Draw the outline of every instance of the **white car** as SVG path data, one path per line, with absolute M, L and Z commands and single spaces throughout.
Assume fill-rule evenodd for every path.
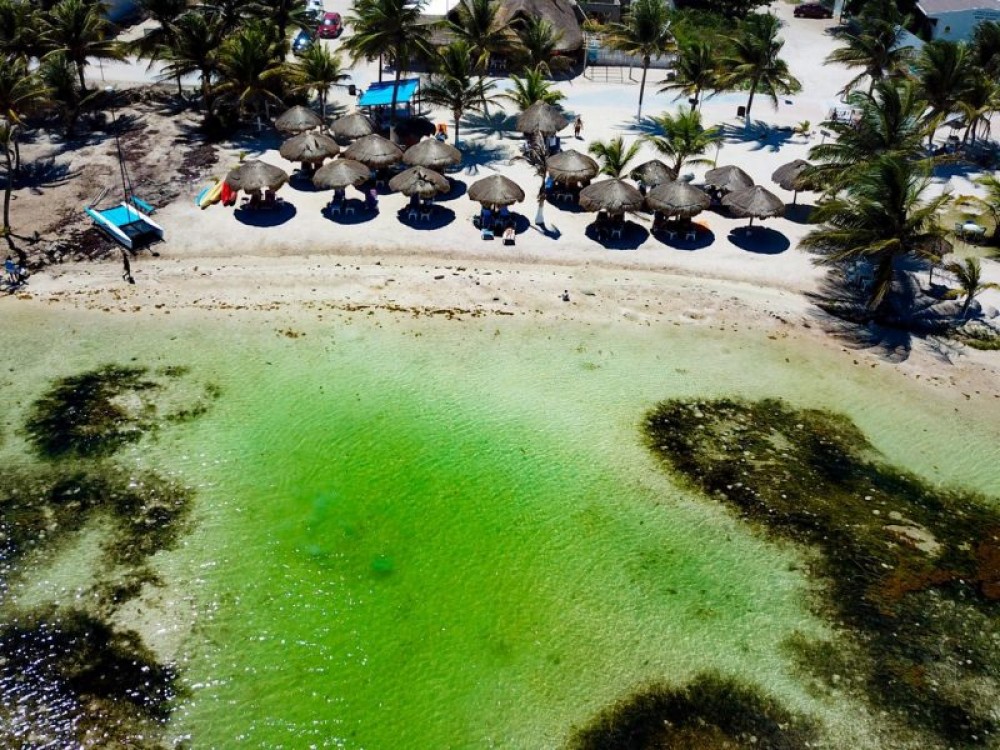
M 321 17 L 325 10 L 323 0 L 306 0 L 306 12 L 311 16 L 317 18 Z

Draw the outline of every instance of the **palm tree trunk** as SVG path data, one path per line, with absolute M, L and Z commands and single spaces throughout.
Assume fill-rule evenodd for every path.
M 745 118 L 745 125 L 748 127 L 751 121 L 750 115 L 752 106 L 759 80 L 760 79 L 754 78 L 750 91 L 746 107 Z
M 543 210 L 546 197 L 545 194 L 545 185 L 547 174 L 547 170 L 543 170 L 541 176 L 541 184 L 537 199 L 538 203 L 538 208 L 535 219 L 536 225 L 544 227 L 545 226 Z
M 6 160 L 7 172 L 5 186 L 4 201 L 2 234 L 6 236 L 10 234 L 11 230 L 9 215 L 13 183 L 13 168 L 11 154 L 11 150 L 9 145 L 4 147 Z
M 453 112 L 455 127 L 454 131 L 455 133 L 454 147 L 458 148 L 459 144 L 459 129 L 461 116 L 462 114 L 461 110 L 456 110 Z
M 326 108 L 327 88 L 322 88 L 319 93 L 320 97 L 321 111 L 321 117 L 324 122 L 324 126 L 325 128 L 326 114 Z
M 21 157 L 20 153 L 19 142 L 15 136 L 13 141 L 14 153 L 14 171 L 15 175 L 19 176 L 21 167 Z
M 398 98 L 398 87 L 401 77 L 401 67 L 398 60 L 396 62 L 394 80 L 390 108 L 390 140 L 395 140 L 396 116 L 396 110 Z
M 641 120 L 641 116 L 644 96 L 644 91 L 648 69 L 650 62 L 649 55 L 643 57 L 643 64 L 637 116 L 637 121 Z
M 80 86 L 82 91 L 86 91 L 86 85 L 84 71 L 85 63 L 77 62 L 77 69 Z
M 967 292 L 963 306 L 961 312 L 961 317 L 963 320 L 967 318 L 970 307 L 973 300 L 973 295 Z
M 184 95 L 181 75 L 179 73 L 176 77 L 176 81 L 178 92 L 178 96 L 183 102 L 184 98 Z

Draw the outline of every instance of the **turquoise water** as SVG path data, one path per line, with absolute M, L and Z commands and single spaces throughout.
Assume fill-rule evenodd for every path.
M 648 456 L 637 428 L 647 408 L 660 399 L 693 395 L 782 396 L 797 404 L 847 411 L 890 459 L 937 479 L 985 490 L 1000 482 L 992 436 L 998 407 L 934 394 L 886 368 L 859 367 L 847 355 L 756 335 L 631 326 L 535 325 L 507 320 L 465 323 L 378 317 L 295 325 L 305 336 L 285 338 L 288 321 L 263 316 L 241 323 L 175 315 L 172 322 L 123 319 L 46 313 L 31 319 L 31 335 L 12 342 L 24 364 L 6 385 L 23 403 L 53 376 L 107 361 L 191 365 L 193 378 L 219 384 L 223 394 L 208 415 L 125 451 L 123 462 L 164 472 L 197 489 L 196 525 L 179 548 L 156 558 L 167 584 L 147 595 L 156 620 L 135 619 L 161 651 L 178 660 L 188 692 L 167 728 L 171 737 L 189 737 L 195 747 L 508 748 L 561 747 L 572 728 L 647 680 L 679 682 L 709 668 L 755 681 L 797 709 L 819 716 L 839 733 L 864 732 L 859 706 L 813 697 L 789 661 L 784 643 L 795 633 L 821 638 L 828 629 L 812 615 L 801 553 L 755 535 L 720 508 L 671 483 Z M 65 595 L 72 574 L 51 569 L 32 597 Z M 52 349 L 38 343 L 70 324 L 76 333 Z M 18 451 L 17 407 L 8 416 L 8 451 Z

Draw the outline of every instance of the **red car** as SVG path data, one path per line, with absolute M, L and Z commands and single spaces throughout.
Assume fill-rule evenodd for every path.
M 317 37 L 325 39 L 331 39 L 339 37 L 343 30 L 342 19 L 340 14 L 335 12 L 325 12 L 317 27 Z
M 833 15 L 832 10 L 817 2 L 808 2 L 797 5 L 794 9 L 793 13 L 795 17 L 825 19 L 830 19 Z

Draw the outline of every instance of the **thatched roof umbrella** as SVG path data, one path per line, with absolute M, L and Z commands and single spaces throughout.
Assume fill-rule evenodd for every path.
M 366 136 L 375 132 L 375 127 L 371 120 L 363 114 L 359 113 L 355 113 L 335 119 L 331 126 L 330 130 L 334 137 L 345 140 L 352 140 Z
M 782 201 L 772 193 L 760 186 L 753 186 L 746 189 L 729 194 L 723 198 L 722 202 L 734 215 L 742 217 L 750 217 L 750 227 L 754 218 L 765 218 L 783 215 L 785 207 Z
M 549 157 L 546 161 L 548 172 L 555 180 L 565 183 L 592 179 L 599 172 L 599 166 L 594 159 L 573 149 L 569 149 Z
M 437 172 L 422 166 L 415 166 L 393 177 L 389 182 L 389 188 L 408 196 L 416 195 L 422 198 L 430 198 L 437 194 L 447 193 L 450 189 L 450 184 L 447 178 Z
M 709 170 L 705 176 L 705 184 L 725 192 L 735 192 L 743 190 L 754 185 L 753 179 L 741 169 L 735 166 L 725 166 Z
M 518 27 L 523 23 L 539 18 L 550 23 L 555 33 L 553 41 L 555 50 L 559 52 L 573 52 L 581 49 L 583 45 L 583 35 L 580 23 L 574 11 L 575 5 L 564 0 L 505 0 L 497 6 L 496 28 L 508 28 L 513 21 L 513 27 Z M 448 15 L 454 21 L 458 13 L 453 9 Z
M 340 148 L 333 139 L 320 133 L 312 132 L 305 132 L 286 140 L 279 149 L 280 156 L 290 161 L 307 163 L 320 162 L 326 158 L 335 156 L 340 152 Z
M 275 127 L 281 132 L 287 134 L 297 134 L 322 126 L 322 120 L 318 114 L 305 106 L 293 106 L 277 118 L 274 122 Z
M 772 175 L 771 179 L 783 189 L 793 191 L 793 206 L 797 200 L 797 192 L 804 190 L 814 190 L 814 185 L 807 172 L 812 166 L 808 161 L 797 159 L 778 168 Z
M 251 160 L 244 163 L 229 172 L 224 180 L 233 190 L 242 190 L 248 193 L 268 189 L 275 191 L 283 185 L 288 179 L 288 174 L 283 170 L 277 167 L 258 160 Z
M 346 158 L 353 159 L 376 169 L 388 167 L 402 160 L 403 153 L 400 147 L 380 135 L 371 134 L 360 138 L 346 148 L 343 154 Z
M 543 135 L 551 135 L 567 127 L 569 122 L 558 107 L 539 101 L 531 105 L 521 113 L 516 122 L 516 129 L 522 133 L 532 133 L 539 132 Z
M 468 190 L 468 195 L 470 199 L 485 205 L 507 206 L 524 200 L 525 195 L 523 189 L 507 177 L 500 175 L 493 175 L 479 180 L 471 185 Z
M 674 215 L 689 218 L 708 208 L 711 204 L 711 199 L 704 191 L 685 182 L 668 182 L 655 187 L 647 194 L 646 199 L 647 206 L 651 209 L 660 211 L 668 215 Z
M 357 186 L 370 178 L 371 172 L 369 167 L 362 163 L 351 159 L 340 158 L 330 162 L 318 169 L 313 176 L 313 183 L 315 187 L 322 189 L 344 189 L 349 186 Z
M 639 182 L 651 188 L 676 180 L 677 176 L 676 172 L 670 167 L 661 161 L 655 159 L 646 162 L 633 169 L 629 174 L 630 178 Z
M 606 211 L 610 214 L 617 215 L 642 208 L 645 200 L 637 188 L 620 179 L 607 179 L 595 183 L 585 188 L 580 192 L 579 201 L 580 207 L 588 211 Z
M 461 163 L 462 157 L 461 152 L 452 145 L 432 138 L 428 138 L 407 149 L 403 155 L 403 160 L 407 165 L 416 166 L 421 166 L 437 170 L 456 165 Z

